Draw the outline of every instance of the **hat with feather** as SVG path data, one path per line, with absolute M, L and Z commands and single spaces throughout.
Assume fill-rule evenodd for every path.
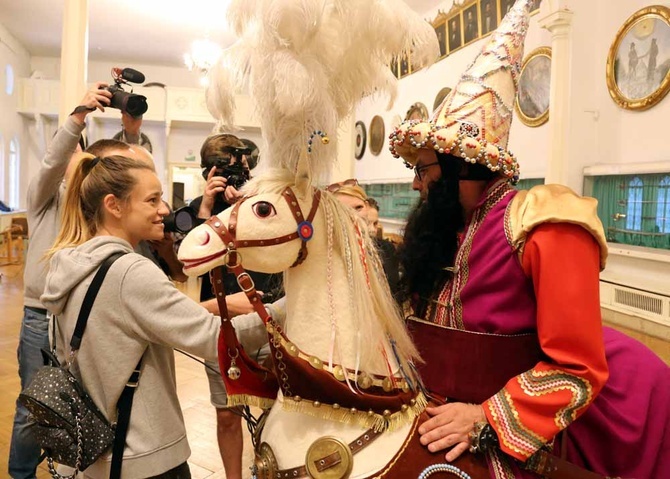
M 517 0 L 479 54 L 466 70 L 455 87 L 428 121 L 405 121 L 390 134 L 390 150 L 395 157 L 401 157 L 410 168 L 416 165 L 418 150 L 428 148 L 458 157 L 469 163 L 478 163 L 516 183 L 519 177 L 519 165 L 514 155 L 508 149 L 508 142 L 522 62 L 525 38 L 529 22 L 529 10 L 534 0 Z

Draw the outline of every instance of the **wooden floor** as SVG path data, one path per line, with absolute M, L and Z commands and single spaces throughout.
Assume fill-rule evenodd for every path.
M 185 419 L 188 437 L 193 452 L 189 462 L 194 479 L 224 479 L 225 475 L 217 446 L 215 431 L 216 427 L 214 410 L 209 401 L 209 391 L 205 372 L 203 366 L 180 354 L 176 354 L 178 392 Z M 16 357 L 16 350 L 22 316 L 23 292 L 22 269 L 18 266 L 0 266 L 0 357 L 0 477 L 7 477 L 7 465 L 14 410 L 14 402 L 19 392 L 20 387 Z M 670 342 L 665 341 L 622 328 L 618 328 L 646 344 L 670 364 Z M 247 477 L 246 472 L 251 464 L 253 456 L 248 433 L 243 427 L 245 436 L 245 451 L 243 465 L 243 475 Z M 50 477 L 43 464 L 38 473 L 38 479 L 46 479 Z M 192 296 L 197 289 L 192 283 L 184 292 Z
M 192 452 L 189 462 L 193 479 L 224 479 L 225 475 L 216 440 L 216 428 L 215 411 L 209 401 L 209 390 L 204 366 L 180 354 L 176 354 L 178 393 L 186 424 L 188 438 Z M 16 399 L 20 388 L 16 351 L 23 312 L 23 292 L 22 269 L 18 266 L 1 266 L 0 271 L 1 276 L 0 283 L 0 478 L 8 477 L 7 467 L 12 426 Z M 243 476 L 250 477 L 247 473 L 252 462 L 253 456 L 249 435 L 244 426 L 245 450 L 243 464 Z M 36 476 L 40 479 L 51 478 L 43 462 Z

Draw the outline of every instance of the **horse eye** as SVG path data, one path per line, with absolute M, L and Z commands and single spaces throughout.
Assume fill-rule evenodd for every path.
M 256 202 L 252 207 L 253 212 L 260 218 L 267 218 L 276 215 L 276 211 L 274 207 L 271 203 L 265 201 Z

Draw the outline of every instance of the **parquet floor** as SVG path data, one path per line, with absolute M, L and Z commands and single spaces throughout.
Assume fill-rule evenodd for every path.
M 209 390 L 204 366 L 180 354 L 176 354 L 178 393 L 186 424 L 188 437 L 192 452 L 189 462 L 193 479 L 225 479 L 225 475 L 216 440 L 216 427 L 215 412 L 209 401 Z M 8 478 L 7 466 L 14 411 L 14 402 L 19 392 L 20 386 L 16 356 L 16 350 L 22 317 L 23 297 L 22 269 L 18 266 L 1 266 L 0 271 L 1 276 L 0 283 L 0 478 Z M 248 471 L 253 459 L 253 454 L 248 431 L 243 427 L 245 438 L 245 451 L 243 465 L 243 472 Z M 44 463 L 38 471 L 37 479 L 47 479 L 51 478 Z M 196 285 L 185 289 L 186 294 L 197 289 Z

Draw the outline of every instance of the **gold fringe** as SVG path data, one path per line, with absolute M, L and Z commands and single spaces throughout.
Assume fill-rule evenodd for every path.
M 316 404 L 312 401 L 300 398 L 297 400 L 291 397 L 284 397 L 282 405 L 283 409 L 287 411 L 300 413 L 326 420 L 334 421 L 346 424 L 356 424 L 365 429 L 374 428 L 375 432 L 386 431 L 392 431 L 410 423 L 426 409 L 427 401 L 423 393 L 419 392 L 414 399 L 414 404 L 408 404 L 406 409 L 385 415 L 367 411 L 360 411 L 353 408 L 347 408 L 336 405 L 321 403 Z
M 264 398 L 257 396 L 242 394 L 237 394 L 235 395 L 229 395 L 227 398 L 227 406 L 250 406 L 257 407 L 263 409 L 269 409 L 274 405 L 275 399 Z

